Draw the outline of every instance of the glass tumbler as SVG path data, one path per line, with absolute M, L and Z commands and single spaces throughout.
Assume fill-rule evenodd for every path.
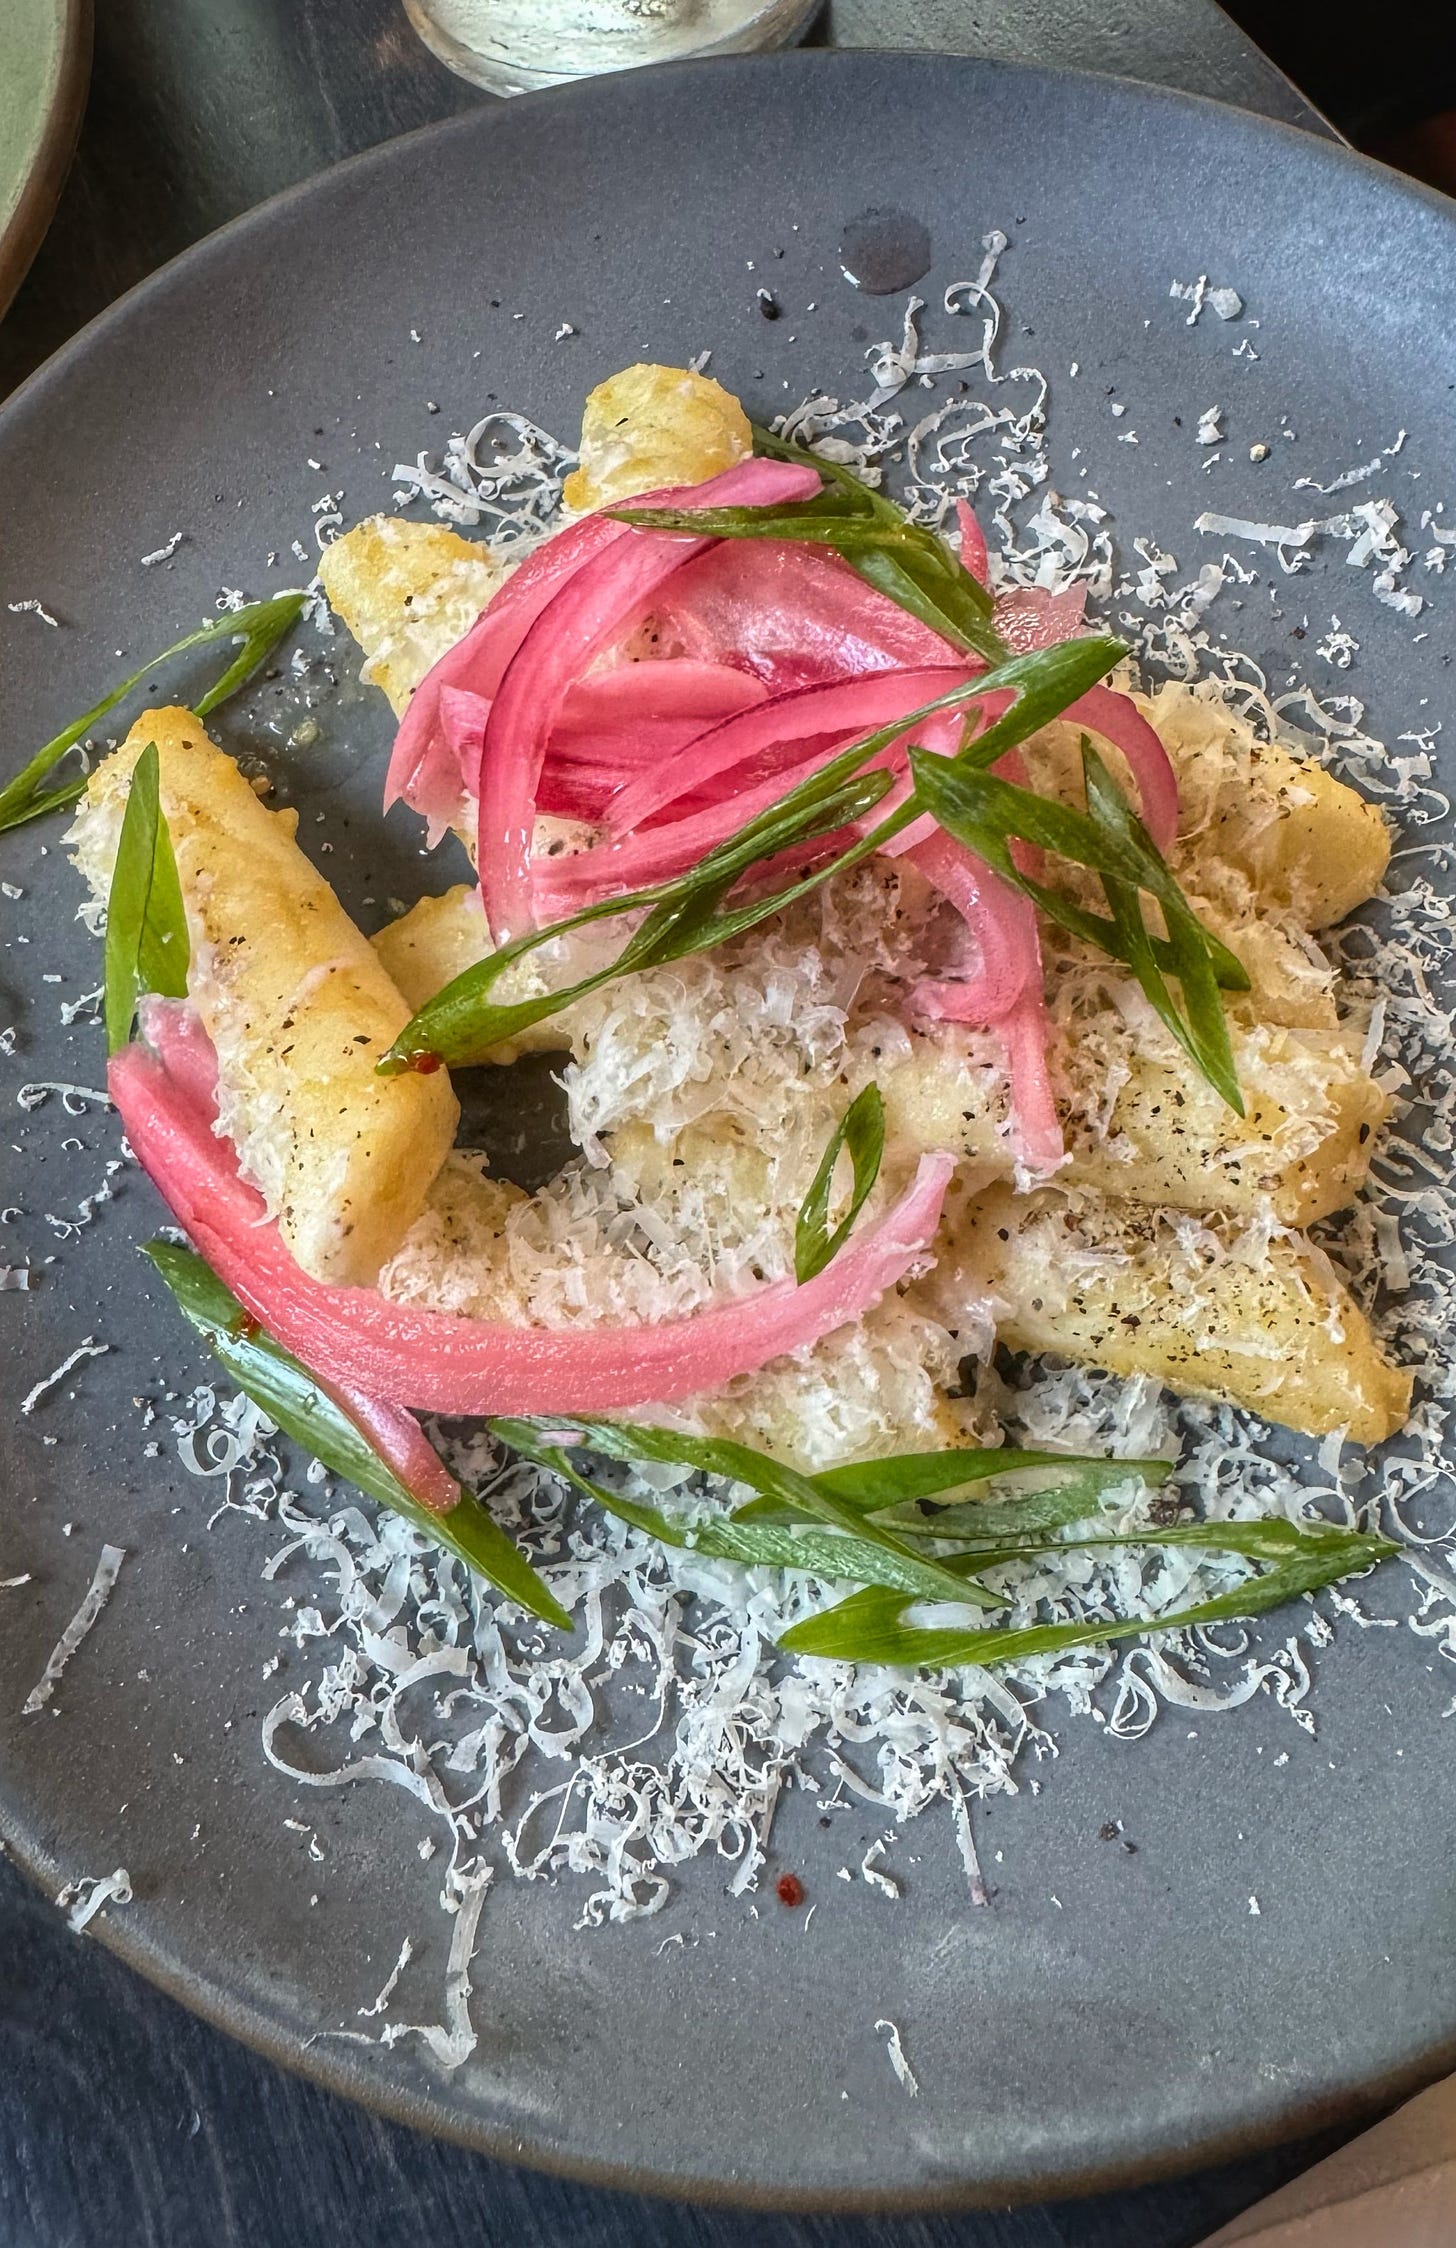
M 438 58 L 459 74 L 494 94 L 514 94 L 587 76 L 685 57 L 750 51 L 787 45 L 802 35 L 821 0 L 403 0 L 411 24 Z

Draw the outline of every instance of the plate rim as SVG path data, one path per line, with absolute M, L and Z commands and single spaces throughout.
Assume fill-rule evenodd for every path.
M 61 20 L 59 57 L 42 131 L 16 201 L 0 229 L 0 320 L 4 317 L 38 253 L 56 209 L 78 144 L 89 87 L 94 37 L 93 0 L 55 0 Z
M 755 54 L 693 57 L 568 82 L 512 97 L 484 97 L 478 104 L 373 144 L 281 189 L 215 227 L 123 291 L 70 336 L 0 402 L 0 436 L 9 422 L 124 317 L 164 293 L 228 244 L 321 190 L 321 185 L 389 166 L 397 151 L 487 128 L 495 116 L 545 104 L 567 106 L 610 78 L 623 83 L 670 82 L 705 72 L 788 74 L 793 71 L 852 74 L 889 65 L 936 72 L 945 70 L 1061 85 L 1090 85 L 1161 106 L 1231 117 L 1308 152 L 1341 170 L 1353 167 L 1447 223 L 1456 223 L 1456 200 L 1345 142 L 1314 134 L 1303 127 L 1185 89 L 1121 74 L 924 48 L 810 48 L 803 45 Z M 89 19 L 94 0 L 64 0 Z
M 1106 2164 L 1039 2177 L 986 2175 L 881 2191 L 759 2184 L 736 2175 L 710 2179 L 564 2153 L 452 2104 L 448 2082 L 420 2090 L 372 2075 L 367 2065 L 277 2029 L 267 2008 L 229 1993 L 203 1970 L 178 1965 L 127 1921 L 102 1914 L 87 1933 L 184 2009 L 289 2073 L 386 2119 L 487 2156 L 594 2187 L 653 2195 L 701 2206 L 803 2214 L 874 2215 L 978 2209 L 1091 2195 L 1171 2178 L 1347 2124 L 1357 2127 L 1456 2067 L 1456 2037 L 1358 2086 L 1310 2098 L 1255 2122 Z M 1117 74 L 924 49 L 799 49 L 753 55 L 691 58 L 618 75 L 670 83 L 717 70 L 740 75 L 817 70 L 854 78 L 886 70 L 944 71 L 947 65 L 967 77 L 1112 89 L 1115 99 L 1233 117 L 1255 132 L 1297 142 L 1316 162 L 1359 171 L 1456 229 L 1456 202 L 1357 150 L 1291 123 L 1182 89 Z M 295 183 L 231 218 L 127 289 L 73 335 L 0 404 L 0 440 L 22 430 L 28 414 L 116 329 L 247 238 L 341 179 L 387 173 L 413 145 L 491 132 L 501 105 L 489 101 L 376 144 Z M 0 1849 L 51 1900 L 64 1871 L 35 1830 L 8 1826 L 0 1801 Z M 514 98 L 510 105 L 567 107 L 599 90 L 601 79 L 586 79 Z M 63 0 L 72 21 L 90 33 L 92 0 Z

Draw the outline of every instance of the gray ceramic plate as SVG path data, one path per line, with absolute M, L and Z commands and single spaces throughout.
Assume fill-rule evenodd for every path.
M 84 102 L 91 44 L 91 0 L 8 0 L 0 26 L 0 315 L 4 311 L 35 254 L 56 204 L 75 145 Z
M 408 1808 L 363 1789 L 309 1802 L 326 1863 L 281 1823 L 300 1807 L 257 1748 L 278 1621 L 248 1524 L 203 1533 L 198 1489 L 146 1450 L 131 1396 L 191 1382 L 195 1362 L 126 1246 L 156 1223 L 154 1198 L 135 1177 L 31 1294 L 4 1297 L 5 1391 L 13 1401 L 88 1333 L 116 1344 L 1 1439 L 4 1577 L 30 1570 L 32 1585 L 0 1594 L 0 1825 L 44 1885 L 128 1865 L 136 1900 L 96 1925 L 103 1940 L 213 2020 L 346 2092 L 499 2153 L 690 2192 L 839 2202 L 1038 2193 L 1151 2171 L 1354 2113 L 1456 2057 L 1456 1824 L 1444 1664 L 1405 1631 L 1346 1632 L 1320 1664 L 1316 1742 L 1261 1700 L 1219 1721 L 1169 1716 L 1136 1748 L 1078 1724 L 1032 1791 L 988 1805 L 979 1828 L 996 1904 L 973 1910 L 947 1835 L 927 1821 L 905 1838 L 903 1903 L 834 1881 L 880 1826 L 869 1814 L 824 1836 L 796 1797 L 775 1846 L 822 1901 L 816 1919 L 731 1901 L 713 1861 L 690 1869 L 664 1919 L 577 1937 L 578 1893 L 502 1882 L 487 1907 L 474 2061 L 447 2080 L 408 2042 L 393 2052 L 312 2040 L 374 1994 L 406 1928 L 430 1946 L 439 1920 Z M 714 350 L 713 370 L 766 413 L 814 384 L 856 395 L 866 345 L 898 325 L 901 307 L 856 296 L 838 273 L 841 227 L 872 205 L 921 219 L 934 245 L 926 297 L 976 269 L 987 228 L 1007 231 L 1008 358 L 1034 357 L 1056 377 L 1055 446 L 1074 490 L 1079 462 L 1116 518 L 1189 558 L 1198 508 L 1266 515 L 1288 506 L 1295 473 L 1327 478 L 1406 429 L 1416 496 L 1456 495 L 1449 341 L 1456 326 L 1456 229 L 1450 207 L 1337 150 L 1246 116 L 1131 85 L 956 61 L 844 54 L 677 68 L 484 111 L 358 160 L 236 224 L 123 301 L 0 415 L 1 603 L 43 600 L 62 629 L 0 604 L 0 737 L 11 765 L 117 671 L 113 650 L 159 647 L 224 584 L 262 585 L 326 488 L 354 515 L 387 502 L 389 463 L 468 423 L 493 394 L 569 430 L 588 384 L 628 360 Z M 20 1048 L 4 1065 L 7 1184 L 16 1249 L 55 1250 L 44 1212 L 62 1215 L 99 1179 L 110 1124 L 15 1108 L 20 1080 L 97 1080 L 99 1033 L 58 1030 L 56 1001 L 95 979 L 68 872 L 32 829 L 4 840 L 4 1012 Z M 1358 685 L 1378 726 L 1440 716 L 1448 695 L 1449 608 L 1432 609 L 1428 640 L 1372 599 L 1331 546 L 1279 620 L 1250 603 L 1247 642 L 1279 674 L 1296 615 L 1358 614 Z M 304 810 L 373 839 L 385 713 L 346 697 L 308 758 L 277 761 Z M 132 1555 L 51 1716 L 21 1722 L 18 1708 L 108 1538 Z M 352 897 L 420 882 L 404 830 L 328 862 Z M 1243 293 L 1246 324 L 1186 323 L 1168 288 L 1202 273 Z M 1191 425 L 1220 403 L 1234 433 L 1222 476 L 1207 476 Z M 889 2072 L 876 2018 L 899 2022 L 922 2088 L 912 2101 Z M 786 315 L 766 323 L 754 295 L 767 279 Z M 171 567 L 138 563 L 183 530 Z M 1097 1839 L 1118 1818 L 1137 1854 Z M 229 739 L 271 747 L 236 716 Z

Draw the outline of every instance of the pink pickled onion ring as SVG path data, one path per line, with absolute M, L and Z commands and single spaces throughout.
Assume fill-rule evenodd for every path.
M 759 677 L 775 694 L 886 669 L 931 667 L 962 660 L 961 651 L 864 580 L 834 553 L 793 542 L 725 540 L 690 563 L 646 604 L 623 638 L 627 646 L 649 626 L 653 645 L 661 654 L 727 663 Z
M 1100 685 L 1091 688 L 1062 714 L 1062 722 L 1083 725 L 1116 747 L 1127 761 L 1138 791 L 1142 821 L 1159 853 L 1166 853 L 1176 839 L 1179 813 L 1178 779 L 1161 739 L 1126 694 Z
M 446 1513 L 460 1502 L 462 1489 L 422 1431 L 416 1417 L 406 1409 L 345 1385 L 326 1382 L 318 1378 L 319 1385 L 359 1428 L 410 1495 L 429 1512 Z
M 450 686 L 468 690 L 489 702 L 497 691 L 506 667 L 532 624 L 562 584 L 621 532 L 622 525 L 594 515 L 558 533 L 529 555 L 499 589 L 470 630 L 442 656 L 418 685 L 400 721 L 383 789 L 385 810 L 400 798 L 431 821 L 432 831 L 442 830 L 453 814 L 461 792 L 452 754 L 440 731 L 441 692 Z
M 913 989 L 913 1004 L 918 1012 L 942 1020 L 988 1025 L 1004 1019 L 1029 988 L 1041 988 L 1042 965 L 1033 903 L 942 830 L 937 831 L 905 855 L 964 918 L 978 956 L 975 972 L 965 978 L 921 979 Z
M 663 763 L 720 720 L 765 701 L 767 691 L 754 677 L 722 665 L 669 658 L 620 664 L 610 671 L 591 673 L 571 689 L 549 742 L 537 797 L 537 811 L 599 822 L 612 795 L 635 770 Z
M 618 536 L 575 570 L 536 617 L 504 670 L 486 728 L 478 786 L 477 863 L 488 922 L 498 942 L 525 931 L 531 923 L 530 847 L 536 795 L 549 740 L 570 689 L 632 614 L 706 544 L 677 534 L 635 533 L 629 523 L 616 523 Z M 715 505 L 756 505 L 809 496 L 821 483 L 816 471 L 793 463 L 752 458 L 678 497 L 678 505 L 694 510 Z
M 138 1015 L 143 1038 L 156 1052 L 173 1084 L 206 1115 L 210 1128 L 216 1128 L 217 1061 L 215 1049 L 196 1009 L 190 1003 L 146 994 L 139 1002 Z
M 731 793 L 734 769 L 767 752 L 781 751 L 769 770 L 796 762 L 791 745 L 807 737 L 830 735 L 846 739 L 878 729 L 961 685 L 975 675 L 975 666 L 926 670 L 884 671 L 779 695 L 702 733 L 666 765 L 632 775 L 610 803 L 605 824 L 614 837 L 631 834 L 675 800 L 711 788 Z
M 320 1382 L 320 1386 L 367 1437 L 412 1497 L 430 1511 L 445 1512 L 459 1501 L 461 1489 L 421 1430 L 417 1420 L 405 1409 L 350 1387 Z M 216 1136 L 216 1055 L 196 1010 L 186 1003 L 147 996 L 140 1005 L 141 1028 L 174 1086 Z
M 768 690 L 749 674 L 720 662 L 663 658 L 619 663 L 609 669 L 590 672 L 574 686 L 564 706 L 556 734 L 593 738 L 603 733 L 626 732 L 640 720 L 697 720 L 702 727 L 766 700 Z
M 1032 985 L 996 1027 L 1005 1048 L 1010 1082 L 1013 1125 L 1021 1158 L 1029 1170 L 1044 1174 L 1057 1168 L 1065 1159 L 1065 1143 L 1055 1103 L 1047 1060 L 1048 1024 L 1043 993 L 1039 985 Z
M 538 810 L 595 822 L 622 779 L 622 767 L 661 761 L 725 717 L 766 699 L 761 683 L 726 666 L 688 662 L 650 661 L 619 666 L 614 672 L 589 676 L 571 690 L 549 744 Z M 445 686 L 438 696 L 438 737 L 449 756 L 437 769 L 442 776 L 437 810 L 454 815 L 478 772 L 490 702 L 469 690 Z
M 1077 583 L 1056 594 L 1038 587 L 1013 587 L 1002 592 L 995 602 L 994 621 L 997 629 L 1013 653 L 1025 653 L 1054 645 L 1077 635 L 1085 626 L 1086 584 Z
M 449 824 L 459 793 L 439 727 L 439 695 L 445 686 L 463 687 L 491 701 L 498 692 L 506 670 L 530 628 L 557 593 L 582 567 L 624 535 L 627 525 L 595 513 L 557 533 L 532 552 L 497 591 L 473 626 L 435 665 L 415 689 L 396 734 L 385 783 L 384 808 L 401 798 L 430 820 L 436 833 Z M 737 494 L 724 495 L 723 476 L 699 486 L 675 487 L 644 496 L 636 504 L 686 506 L 731 503 Z M 817 487 L 811 472 L 789 464 L 749 462 L 745 467 L 789 472 L 775 478 L 767 495 L 772 498 L 796 497 Z
M 725 798 L 616 841 L 605 841 L 579 853 L 536 857 L 531 868 L 535 915 L 543 925 L 614 896 L 620 896 L 680 875 L 762 812 L 766 811 L 819 769 L 823 758 L 814 758 Z M 835 838 L 826 836 L 792 854 L 796 864 L 808 864 L 831 850 Z M 891 763 L 891 752 L 876 763 Z
M 454 686 L 443 686 L 438 693 L 435 739 L 448 755 L 448 767 L 443 757 L 436 770 L 440 776 L 447 770 L 454 776 L 450 788 L 450 817 L 457 817 L 478 769 L 491 706 L 489 699 L 472 691 Z M 432 825 L 431 846 L 439 839 Z
M 985 538 L 971 505 L 966 499 L 960 498 L 955 502 L 960 535 L 959 558 L 965 570 L 984 587 L 989 585 L 989 558 Z
M 1142 821 L 1159 852 L 1166 852 L 1176 837 L 1179 807 L 1177 777 L 1166 750 L 1154 729 L 1124 693 L 1099 685 L 1091 688 L 1059 714 L 1058 723 L 1079 726 L 1109 742 L 1123 754 L 1137 788 Z M 1012 690 L 996 689 L 967 705 L 972 712 L 980 711 L 987 727 L 1013 706 Z M 1024 771 L 1000 759 L 994 769 L 1024 783 Z M 903 835 L 891 845 L 891 851 L 903 851 L 910 846 Z
M 923 1156 L 912 1184 L 882 1219 L 804 1286 L 780 1280 L 690 1315 L 647 1325 L 568 1330 L 522 1327 L 393 1304 L 372 1289 L 329 1287 L 303 1274 L 287 1250 L 258 1193 L 241 1180 L 234 1153 L 211 1129 L 210 1103 L 198 1099 L 191 1064 L 175 1077 L 160 1054 L 137 1042 L 112 1056 L 109 1087 L 132 1149 L 202 1256 L 269 1334 L 331 1386 L 445 1414 L 611 1412 L 721 1389 L 725 1383 L 858 1318 L 923 1256 L 933 1241 L 954 1162 L 945 1152 Z

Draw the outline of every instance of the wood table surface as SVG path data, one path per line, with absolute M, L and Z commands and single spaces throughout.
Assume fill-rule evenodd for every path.
M 9 1864 L 0 1863 L 0 2248 L 567 2248 L 1105 2248 L 1186 2248 L 1329 2149 L 1334 2139 L 1276 2150 L 1221 2169 L 1087 2202 L 955 2215 L 862 2219 L 765 2215 L 693 2208 L 603 2192 L 505 2166 L 405 2131 L 290 2076 L 187 2014 L 68 1926 Z M 94 79 L 76 163 L 50 234 L 0 331 L 0 397 L 115 297 L 199 237 L 270 194 L 368 145 L 488 99 L 441 68 L 414 38 L 396 0 L 98 0 Z M 1322 132 L 1330 129 L 1210 0 L 831 0 L 810 43 L 940 49 L 1110 71 L 1190 88 Z

